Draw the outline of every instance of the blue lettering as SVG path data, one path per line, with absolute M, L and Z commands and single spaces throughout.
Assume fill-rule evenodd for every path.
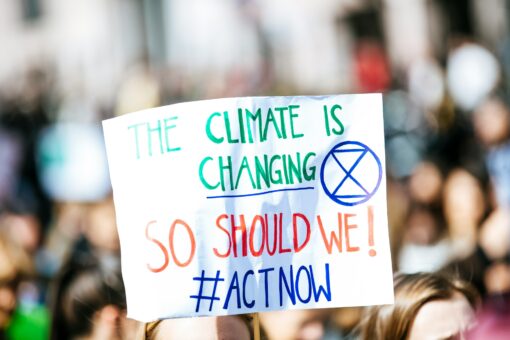
M 253 298 L 251 302 L 247 302 L 246 297 L 246 285 L 247 279 L 249 275 L 254 275 L 254 274 L 253 270 L 248 270 L 244 276 L 243 281 L 243 302 L 245 306 L 249 308 L 253 308 L 255 304 L 255 300 Z M 267 289 L 266 290 L 267 292 Z
M 282 267 L 280 268 L 279 275 L 279 290 L 280 306 L 283 306 L 283 292 L 282 281 L 285 286 L 286 291 L 288 296 L 291 300 L 292 304 L 294 305 L 296 304 L 296 300 L 294 286 L 293 270 L 293 266 L 291 264 L 290 269 L 290 285 L 287 281 L 286 278 L 285 273 Z
M 317 288 L 315 282 L 311 265 L 309 266 L 311 275 L 311 280 L 313 292 L 313 294 L 315 302 L 319 302 L 318 301 L 322 292 L 325 297 L 327 301 L 331 301 L 331 295 L 330 278 L 329 267 L 329 263 L 325 263 L 326 281 L 326 289 L 321 285 L 319 285 L 317 290 Z
M 274 270 L 274 268 L 268 268 L 266 269 L 262 269 L 258 270 L 258 273 L 262 273 L 264 274 L 264 278 L 265 296 L 265 307 L 269 307 L 268 290 L 268 277 L 267 273 Z
M 305 266 L 301 266 L 298 270 L 295 283 L 296 285 L 296 292 L 299 300 L 303 303 L 307 303 L 310 301 L 312 293 L 311 280 L 310 274 Z M 302 276 L 300 275 L 303 270 L 306 274 L 308 283 L 308 294 L 306 298 L 304 299 L 302 298 L 300 293 L 299 286 L 300 279 Z M 311 271 L 311 267 L 310 265 L 310 269 Z
M 240 295 L 238 278 L 237 271 L 233 275 L 228 291 L 223 308 L 223 309 L 227 309 L 232 292 L 235 288 L 236 291 L 237 299 L 237 308 L 240 309 L 241 307 L 241 300 Z

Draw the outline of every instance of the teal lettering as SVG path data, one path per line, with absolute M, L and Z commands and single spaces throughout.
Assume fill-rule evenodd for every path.
M 220 184 L 219 180 L 215 185 L 208 184 L 210 183 L 205 179 L 203 171 L 204 169 L 205 164 L 209 161 L 213 160 L 213 158 L 209 156 L 207 157 L 205 157 L 201 162 L 199 166 L 199 177 L 202 183 L 207 189 L 212 190 L 217 188 Z
M 298 113 L 294 113 L 293 110 L 293 109 L 297 109 L 301 106 L 297 105 L 289 105 L 290 120 L 291 134 L 293 139 L 302 137 L 305 135 L 302 133 L 295 133 L 294 128 L 294 118 L 296 118 L 300 115 Z
M 214 112 L 216 113 L 211 114 L 207 120 L 206 125 L 206 133 L 209 139 L 213 142 L 217 144 L 219 144 L 223 142 L 224 141 L 224 137 L 221 137 L 219 138 L 215 136 L 214 135 L 211 130 L 211 125 L 212 119 L 216 116 L 220 116 L 222 115 L 218 112 Z
M 145 124 L 146 123 L 139 123 L 137 124 L 136 124 L 128 126 L 128 129 L 134 128 L 135 139 L 136 151 L 136 158 L 139 159 L 140 159 L 139 141 L 138 136 L 138 127 Z
M 179 147 L 171 148 L 170 145 L 168 138 L 168 131 L 171 129 L 175 128 L 177 126 L 174 124 L 169 124 L 169 122 L 170 122 L 177 119 L 178 117 L 176 116 L 172 116 L 174 117 L 165 118 L 164 121 L 165 140 L 166 144 L 166 150 L 167 152 L 178 151 L 182 149 Z

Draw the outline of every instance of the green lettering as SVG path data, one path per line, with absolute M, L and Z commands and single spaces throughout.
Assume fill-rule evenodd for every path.
M 148 148 L 149 156 L 152 156 L 152 133 L 157 132 L 158 142 L 159 140 L 160 153 L 162 154 L 164 153 L 163 144 L 161 122 L 159 119 L 157 122 L 157 126 L 153 128 L 151 127 L 149 123 L 146 124 L 147 128 L 148 144 Z
M 241 143 L 246 143 L 246 140 L 244 127 L 243 112 L 242 108 L 238 108 L 238 116 L 240 135 L 241 139 Z
M 281 184 L 283 183 L 282 178 L 281 170 L 277 169 L 273 171 L 273 164 L 275 160 L 280 159 L 281 159 L 281 156 L 279 155 L 273 155 L 270 160 L 269 169 L 270 167 L 271 178 L 271 182 L 274 184 Z M 277 175 L 276 180 L 273 176 L 273 173 Z
M 337 135 L 339 135 L 343 134 L 344 130 L 344 127 L 342 123 L 335 113 L 336 110 L 342 110 L 342 108 L 340 105 L 336 104 L 331 109 L 331 115 L 334 121 L 338 124 L 339 130 L 336 130 L 334 127 L 332 130 L 333 133 Z
M 228 144 L 234 144 L 239 142 L 239 139 L 233 139 L 232 137 L 232 133 L 229 120 L 228 111 L 224 111 L 223 113 L 226 130 Z
M 290 175 L 290 184 L 294 184 L 294 176 L 296 177 L 299 183 L 302 183 L 301 168 L 301 157 L 299 152 L 297 153 L 296 154 L 296 158 L 297 164 L 293 161 L 291 157 L 288 158 L 288 168 Z
M 329 124 L 329 118 L 327 105 L 324 105 L 323 108 L 324 112 L 325 126 L 327 136 L 330 136 L 331 134 Z
M 255 158 L 255 166 L 257 182 L 257 189 L 261 189 L 261 178 L 263 179 L 266 187 L 269 188 L 270 186 L 270 180 L 268 170 L 268 158 L 267 154 L 264 154 L 264 165 L 262 165 L 258 157 L 256 155 Z
M 283 172 L 285 179 L 285 183 L 289 184 L 289 178 L 287 162 L 288 155 L 283 154 L 282 157 L 283 167 L 282 165 Z
M 246 156 L 244 156 L 242 160 L 240 168 L 238 172 L 237 177 L 236 183 L 234 188 L 237 189 L 244 169 L 247 171 L 252 185 L 252 189 L 256 187 L 251 171 L 249 167 L 248 161 Z
M 259 107 L 254 114 L 247 109 L 245 109 L 246 125 L 247 126 L 248 138 L 249 143 L 253 143 L 254 141 L 251 126 L 252 128 L 252 124 L 250 124 L 250 119 L 254 124 L 257 120 L 258 122 L 258 135 L 262 137 L 262 127 L 261 110 Z
M 146 123 L 140 123 L 136 124 L 128 126 L 128 130 L 132 128 L 134 128 L 135 139 L 136 153 L 136 158 L 139 159 L 140 159 L 139 141 L 138 136 L 138 127 L 145 124 Z
M 222 115 L 218 112 L 215 112 L 208 117 L 206 124 L 206 133 L 209 139 L 213 142 L 217 144 L 218 144 L 222 143 L 224 139 L 223 137 L 219 138 L 215 137 L 212 132 L 211 130 L 211 126 L 212 118 L 216 116 L 220 116 Z
M 176 127 L 176 125 L 174 124 L 169 125 L 168 123 L 173 120 L 175 120 L 179 117 L 176 116 L 172 116 L 174 117 L 166 118 L 164 120 L 164 128 L 165 134 L 166 150 L 167 152 L 178 151 L 182 149 L 180 147 L 170 148 L 170 144 L 168 138 L 168 130 L 169 130 Z
M 300 138 L 304 136 L 304 134 L 302 133 L 295 133 L 294 128 L 294 118 L 296 118 L 300 115 L 297 113 L 293 113 L 293 109 L 297 109 L 301 106 L 297 105 L 289 105 L 290 120 L 291 132 L 292 138 Z
M 220 184 L 219 180 L 215 185 L 208 184 L 210 183 L 206 181 L 206 180 L 203 173 L 204 167 L 207 162 L 211 160 L 213 160 L 213 158 L 209 156 L 206 156 L 201 162 L 199 168 L 199 177 L 202 183 L 207 189 L 212 190 L 217 188 Z
M 288 107 L 277 107 L 276 106 L 275 111 L 278 111 L 280 114 L 280 120 L 282 136 L 285 140 L 287 138 L 285 125 L 286 127 L 284 113 L 287 109 L 288 111 Z
M 263 141 L 267 140 L 267 135 L 270 121 L 271 123 L 272 121 L 273 126 L 278 137 L 278 138 L 282 138 L 282 137 L 281 133 L 277 125 L 272 111 L 270 107 L 268 110 L 268 113 L 266 119 L 266 123 L 263 132 L 261 136 L 261 141 Z
M 227 155 L 227 163 L 229 164 L 225 165 L 223 163 L 223 157 L 219 156 L 219 164 L 220 180 L 222 191 L 225 191 L 225 183 L 223 170 L 227 170 L 228 172 L 229 178 L 229 182 L 230 184 L 229 189 L 233 189 L 233 183 L 232 164 L 231 157 Z
M 315 178 L 316 170 L 316 166 L 314 165 L 310 166 L 307 172 L 307 166 L 309 158 L 313 156 L 314 157 L 317 155 L 313 152 L 308 152 L 304 158 L 303 163 L 303 175 L 306 181 L 314 180 Z

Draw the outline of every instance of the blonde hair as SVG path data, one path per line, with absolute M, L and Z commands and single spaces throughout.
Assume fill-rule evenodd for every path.
M 151 322 L 141 324 L 137 332 L 135 339 L 138 340 L 158 340 L 158 334 L 159 326 L 163 320 L 158 320 Z M 249 314 L 232 315 L 237 317 L 245 323 L 248 329 L 250 334 L 250 338 L 253 339 L 253 335 L 252 316 Z
M 460 293 L 465 297 L 473 308 L 476 308 L 479 299 L 476 291 L 466 282 L 456 279 L 450 279 L 442 275 L 426 273 L 418 273 L 416 274 L 397 274 L 394 278 L 395 300 L 394 305 L 375 306 L 368 309 L 360 327 L 361 333 L 361 339 L 404 339 L 408 338 L 412 323 L 418 312 L 421 307 L 428 302 L 435 300 L 444 300 L 452 298 L 455 293 Z

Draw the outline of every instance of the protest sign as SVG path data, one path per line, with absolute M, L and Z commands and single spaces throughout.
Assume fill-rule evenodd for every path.
M 129 317 L 143 321 L 175 317 L 237 314 L 263 311 L 369 305 L 393 303 L 393 282 L 387 224 L 382 98 L 379 94 L 311 97 L 264 97 L 219 99 L 178 104 L 138 112 L 107 120 L 103 124 L 121 244 L 122 267 L 126 290 Z

